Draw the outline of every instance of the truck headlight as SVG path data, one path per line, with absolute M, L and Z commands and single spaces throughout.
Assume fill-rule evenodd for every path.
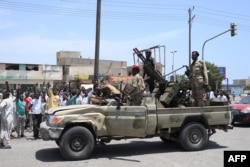
M 64 118 L 64 116 L 61 116 L 51 115 L 48 120 L 48 123 L 51 124 L 51 125 L 60 123 Z

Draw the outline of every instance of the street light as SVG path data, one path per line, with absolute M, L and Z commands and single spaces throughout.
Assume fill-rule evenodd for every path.
M 173 54 L 173 58 L 172 69 L 172 73 L 174 70 L 174 54 L 178 51 L 174 50 L 174 51 L 169 52 Z M 174 77 L 172 78 L 174 82 L 175 78 L 175 74 L 171 75 Z
M 227 90 L 227 94 L 229 90 L 228 82 L 228 78 L 223 78 L 226 79 L 227 85 L 226 86 Z
M 236 24 L 232 23 L 230 25 L 230 29 L 227 30 L 209 39 L 204 42 L 202 48 L 202 60 L 204 60 L 204 50 L 205 44 L 209 41 L 222 35 L 230 31 L 231 31 L 231 35 L 232 37 L 236 35 L 235 30 L 236 32 Z

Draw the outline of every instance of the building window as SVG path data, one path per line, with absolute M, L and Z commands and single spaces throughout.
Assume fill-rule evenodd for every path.
M 38 65 L 26 65 L 26 71 L 38 71 Z
M 19 70 L 19 64 L 6 64 L 6 68 L 4 69 L 9 70 Z

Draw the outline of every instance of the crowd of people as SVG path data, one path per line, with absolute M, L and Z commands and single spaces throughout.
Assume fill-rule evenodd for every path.
M 8 82 L 6 80 L 6 85 L 5 89 L 1 92 L 3 96 L 1 101 L 0 108 L 0 113 L 1 117 L 0 122 L 0 148 L 10 149 L 11 147 L 10 141 L 11 137 L 15 137 L 20 138 L 25 137 L 24 130 L 28 130 L 33 133 L 33 140 L 39 139 L 39 127 L 44 117 L 44 113 L 48 110 L 55 107 L 62 106 L 72 105 L 95 104 L 101 104 L 107 102 L 106 99 L 112 98 L 114 99 L 121 98 L 121 92 L 117 88 L 110 84 L 102 82 L 102 84 L 94 84 L 92 88 L 85 89 L 84 87 L 72 89 L 70 85 L 64 87 L 60 87 L 59 84 L 54 84 L 53 88 L 51 88 L 51 84 L 48 82 L 45 86 L 45 82 L 40 88 L 37 83 L 30 89 L 22 92 L 22 85 L 18 84 L 18 85 L 15 91 L 10 89 Z M 132 75 L 134 76 L 132 80 L 132 86 L 128 93 L 128 105 L 138 105 L 141 103 L 142 97 L 145 87 L 144 82 L 142 78 L 139 74 L 139 66 L 133 66 L 132 71 Z
M 6 87 L 2 91 L 2 99 L 0 105 L 0 117 L 1 115 L 0 124 L 0 148 L 11 149 L 10 138 L 14 137 L 20 138 L 25 137 L 24 131 L 27 130 L 30 132 L 33 132 L 33 140 L 39 139 L 39 128 L 40 124 L 43 120 L 45 111 L 55 107 L 61 106 L 72 105 L 89 104 L 91 103 L 90 99 L 94 97 L 93 88 L 84 89 L 84 87 L 77 89 L 72 89 L 68 86 L 60 88 L 55 84 L 52 90 L 51 85 L 49 82 L 45 85 L 45 84 L 39 89 L 38 84 L 34 84 L 34 88 L 21 92 L 23 86 L 19 85 L 17 86 L 16 90 L 10 89 L 7 80 L 6 82 Z M 46 86 L 45 90 L 43 88 Z
M 231 100 L 232 100 L 227 92 L 223 90 L 218 90 L 214 92 L 214 91 L 211 90 L 205 95 L 205 99 L 210 100 L 222 102 L 226 102 L 231 103 Z

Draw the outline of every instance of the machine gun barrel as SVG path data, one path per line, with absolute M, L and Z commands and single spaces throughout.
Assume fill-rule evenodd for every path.
M 150 63 L 137 48 L 134 48 L 133 50 L 141 60 L 144 64 L 145 69 L 147 70 L 150 75 L 150 77 L 151 77 L 158 82 L 165 81 L 165 80 L 160 73 L 161 72 L 156 71 L 152 66 Z
M 170 75 L 170 74 L 174 73 L 179 70 L 185 67 L 188 68 L 186 65 L 183 65 L 183 66 L 165 75 L 166 76 Z

